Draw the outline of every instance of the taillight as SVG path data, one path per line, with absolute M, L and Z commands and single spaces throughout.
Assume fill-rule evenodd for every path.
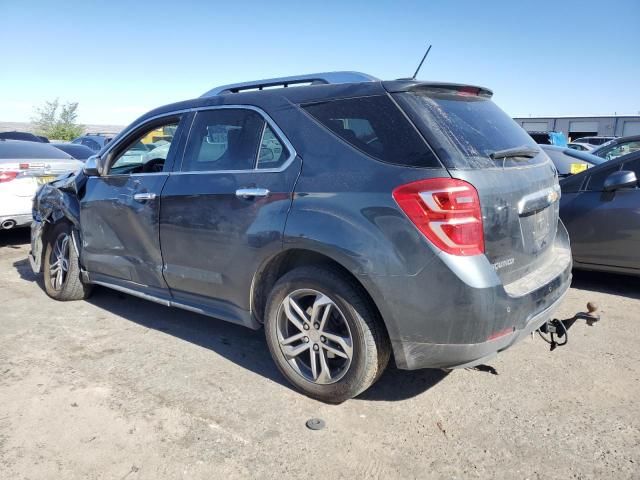
M 479 198 L 476 189 L 470 184 L 462 180 L 447 178 L 435 178 L 422 180 L 399 186 L 393 192 L 393 197 L 403 211 L 416 226 L 422 234 L 437 247 L 445 252 L 454 255 L 465 256 L 476 255 L 484 253 L 484 238 L 482 218 Z
M 13 180 L 18 176 L 18 172 L 12 171 L 1 171 L 0 174 L 0 183 L 7 182 Z

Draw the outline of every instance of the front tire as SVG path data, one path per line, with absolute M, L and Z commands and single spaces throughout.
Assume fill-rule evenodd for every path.
M 265 330 L 268 345 L 272 356 L 281 373 L 297 388 L 309 396 L 330 403 L 339 403 L 356 396 L 373 384 L 384 371 L 390 356 L 389 342 L 380 318 L 370 300 L 358 285 L 338 270 L 318 267 L 303 267 L 292 270 L 277 281 L 270 295 L 266 309 Z
M 91 286 L 83 283 L 81 279 L 79 259 L 73 243 L 71 226 L 64 221 L 56 224 L 49 233 L 44 259 L 44 284 L 47 295 L 54 299 L 62 301 L 79 300 L 87 298 L 91 290 Z

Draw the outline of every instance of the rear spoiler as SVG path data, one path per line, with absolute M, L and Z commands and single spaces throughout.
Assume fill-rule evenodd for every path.
M 383 81 L 382 85 L 389 93 L 404 92 L 418 92 L 447 94 L 469 96 L 479 96 L 491 98 L 493 94 L 492 90 L 484 87 L 462 84 L 435 82 L 427 82 L 408 79 L 399 79 L 391 81 Z

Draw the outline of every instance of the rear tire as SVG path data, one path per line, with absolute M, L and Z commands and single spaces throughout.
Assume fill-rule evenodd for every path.
M 65 222 L 58 222 L 49 233 L 44 257 L 44 284 L 47 295 L 54 299 L 61 301 L 80 300 L 88 297 L 91 291 L 91 286 L 82 282 L 80 274 L 80 266 L 78 256 L 73 243 L 71 226 Z
M 362 288 L 340 271 L 335 269 L 318 267 L 300 267 L 291 271 L 278 280 L 272 290 L 267 304 L 265 320 L 265 334 L 272 357 L 282 374 L 298 389 L 309 396 L 328 403 L 339 403 L 356 396 L 373 384 L 384 371 L 390 356 L 390 345 L 380 317 Z

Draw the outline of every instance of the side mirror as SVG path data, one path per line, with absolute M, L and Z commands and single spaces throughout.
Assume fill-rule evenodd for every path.
M 634 188 L 637 186 L 638 182 L 635 172 L 631 171 L 624 170 L 611 173 L 605 180 L 603 190 L 609 192 L 614 191 L 620 189 L 630 188 Z
M 83 169 L 83 173 L 87 176 L 100 176 L 100 156 L 94 155 L 88 158 L 85 163 Z

